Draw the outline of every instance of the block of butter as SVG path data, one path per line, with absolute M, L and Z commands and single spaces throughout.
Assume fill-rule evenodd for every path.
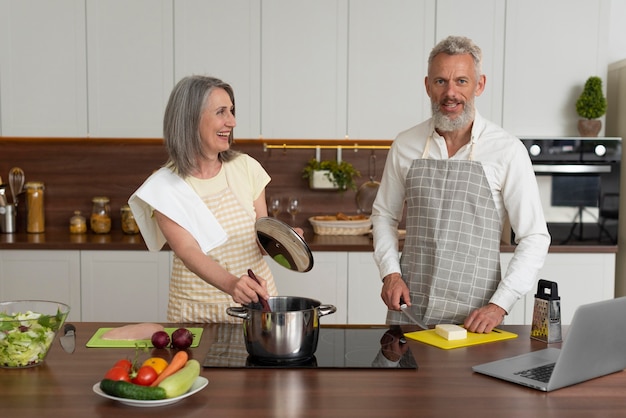
M 438 324 L 435 328 L 436 333 L 442 337 L 448 340 L 461 340 L 467 338 L 467 330 L 460 326 L 452 324 Z

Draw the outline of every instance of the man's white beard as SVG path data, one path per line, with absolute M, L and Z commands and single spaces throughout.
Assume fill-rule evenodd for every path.
M 431 105 L 435 129 L 444 132 L 452 132 L 463 128 L 473 121 L 474 115 L 474 100 L 465 102 L 463 112 L 456 118 L 454 120 L 440 112 L 438 103 L 431 101 Z

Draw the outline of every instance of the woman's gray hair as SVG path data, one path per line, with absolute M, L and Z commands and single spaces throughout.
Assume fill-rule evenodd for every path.
M 205 157 L 199 129 L 202 114 L 208 102 L 208 97 L 214 89 L 221 88 L 227 92 L 234 106 L 235 102 L 234 93 L 231 86 L 219 79 L 211 77 L 194 75 L 183 78 L 176 85 L 171 93 L 164 113 L 163 130 L 165 144 L 169 157 L 166 166 L 178 173 L 183 178 L 189 176 L 197 166 L 198 159 Z M 218 153 L 219 161 L 225 162 L 231 160 L 240 153 L 229 148 L 229 150 Z M 229 137 L 229 144 L 233 144 L 233 135 L 232 130 Z
M 482 51 L 471 39 L 461 36 L 449 36 L 437 44 L 432 50 L 428 59 L 428 64 L 429 68 L 436 55 L 443 53 L 450 55 L 455 55 L 470 54 L 473 58 L 477 79 L 482 73 Z

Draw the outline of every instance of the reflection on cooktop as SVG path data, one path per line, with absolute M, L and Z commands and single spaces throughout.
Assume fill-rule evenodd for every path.
M 249 355 L 246 349 L 241 324 L 215 324 L 217 328 L 217 336 L 211 345 L 202 366 L 209 368 L 339 368 L 370 369 L 374 368 L 383 369 L 417 369 L 417 364 L 407 344 L 399 327 L 383 328 L 361 328 L 349 329 L 320 327 L 317 350 L 312 358 L 295 361 L 272 362 L 264 361 L 259 361 Z

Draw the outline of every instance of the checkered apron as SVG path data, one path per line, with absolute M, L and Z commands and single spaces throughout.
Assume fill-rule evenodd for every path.
M 252 269 L 256 274 L 267 281 L 268 290 L 271 296 L 278 295 L 272 274 L 260 251 L 256 241 L 255 220 L 246 212 L 230 189 L 226 188 L 220 192 L 203 199 L 229 237 L 227 242 L 219 247 L 210 251 L 207 256 L 212 258 L 228 271 L 238 277 L 247 273 L 247 269 Z M 241 319 L 230 316 L 226 313 L 226 308 L 239 305 L 234 302 L 231 296 L 209 284 L 187 269 L 179 257 L 174 255 L 173 265 L 170 283 L 168 310 L 168 322 L 201 322 L 240 323 Z
M 424 319 L 427 324 L 446 323 L 462 323 L 472 310 L 485 305 L 493 294 L 501 278 L 499 255 L 501 232 L 501 222 L 481 163 L 472 161 L 473 149 L 468 161 L 428 159 L 428 145 L 423 158 L 414 160 L 406 178 L 407 232 L 400 263 L 403 277 L 409 288 L 413 312 Z M 412 322 L 400 312 L 389 310 L 387 318 L 387 323 L 406 324 Z

